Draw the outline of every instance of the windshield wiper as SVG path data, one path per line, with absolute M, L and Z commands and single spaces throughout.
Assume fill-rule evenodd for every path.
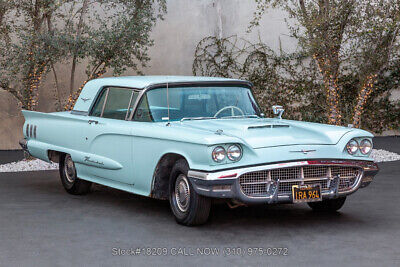
M 244 118 L 261 118 L 257 115 L 240 115 L 238 116 L 233 116 L 215 117 L 185 117 L 180 120 L 182 122 L 186 120 L 198 120 L 215 119 L 227 119 Z
M 218 119 L 228 119 L 243 118 L 261 118 L 257 115 L 240 115 L 236 116 L 227 116 L 221 117 Z
M 199 120 L 214 119 L 218 119 L 215 117 L 185 117 L 180 120 L 182 122 L 186 120 Z

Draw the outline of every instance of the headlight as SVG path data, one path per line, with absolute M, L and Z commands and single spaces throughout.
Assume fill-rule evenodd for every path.
M 352 155 L 356 154 L 358 150 L 359 147 L 357 141 L 355 140 L 351 140 L 347 143 L 346 148 L 347 152 Z
M 242 156 L 242 152 L 241 148 L 237 145 L 232 145 L 228 147 L 227 153 L 227 157 L 232 161 L 236 161 L 240 160 L 241 156 Z
M 365 155 L 369 154 L 371 152 L 373 145 L 371 141 L 367 139 L 363 139 L 360 143 L 360 144 L 359 148 L 361 153 Z
M 212 153 L 212 157 L 214 161 L 220 163 L 218 162 L 222 162 L 225 158 L 226 156 L 226 152 L 224 148 L 220 146 L 219 146 L 215 148 Z

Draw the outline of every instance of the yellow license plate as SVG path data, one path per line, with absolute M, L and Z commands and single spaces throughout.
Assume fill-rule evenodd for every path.
M 305 202 L 321 201 L 322 200 L 321 193 L 321 188 L 319 184 L 315 185 L 293 185 L 292 188 L 292 193 L 293 201 L 294 203 Z

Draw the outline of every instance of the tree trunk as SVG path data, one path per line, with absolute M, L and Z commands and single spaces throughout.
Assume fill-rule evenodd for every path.
M 337 80 L 337 76 L 338 64 L 324 64 L 327 60 L 322 58 L 315 54 L 313 57 L 316 62 L 321 74 L 323 78 L 324 86 L 326 90 L 326 97 L 328 108 L 329 108 L 328 113 L 328 123 L 334 125 L 341 125 L 342 121 L 341 120 L 341 113 L 339 107 L 339 88 L 336 82 Z M 332 59 L 327 61 L 332 62 Z M 335 60 L 338 58 L 334 58 Z
M 360 128 L 361 126 L 361 119 L 363 112 L 364 106 L 373 90 L 373 85 L 376 79 L 377 75 L 372 75 L 367 77 L 364 83 L 363 83 L 358 95 L 356 104 L 354 108 L 353 122 L 352 122 L 354 127 Z
M 57 106 L 57 111 L 61 111 L 62 109 L 61 99 L 61 95 L 59 85 L 58 78 L 53 62 L 51 62 L 50 64 L 53 72 L 55 83 L 55 87 L 56 95 L 55 95 L 57 99 L 56 98 Z
M 327 101 L 329 109 L 328 118 L 328 123 L 330 124 L 337 125 L 341 125 L 341 116 L 339 108 L 339 104 L 338 87 L 334 79 L 330 78 L 329 79 L 325 81 L 325 86 L 327 90 Z

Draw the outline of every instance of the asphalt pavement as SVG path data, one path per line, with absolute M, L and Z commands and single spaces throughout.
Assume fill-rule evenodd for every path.
M 57 171 L 48 171 L 17 173 L 0 173 L 0 266 L 106 266 L 110 265 L 129 266 L 145 265 L 152 266 L 188 265 L 201 266 L 346 266 L 400 266 L 400 161 L 379 164 L 381 170 L 371 185 L 348 197 L 346 204 L 339 212 L 332 214 L 315 214 L 305 205 L 277 205 L 230 209 L 224 205 L 214 205 L 209 223 L 200 227 L 185 227 L 175 223 L 167 202 L 142 197 L 97 185 L 90 194 L 83 196 L 73 196 L 66 193 L 60 183 Z M 379 140 L 393 152 L 400 153 L 400 139 Z M 279 251 L 273 248 L 283 248 L 280 252 L 288 255 L 267 255 Z

